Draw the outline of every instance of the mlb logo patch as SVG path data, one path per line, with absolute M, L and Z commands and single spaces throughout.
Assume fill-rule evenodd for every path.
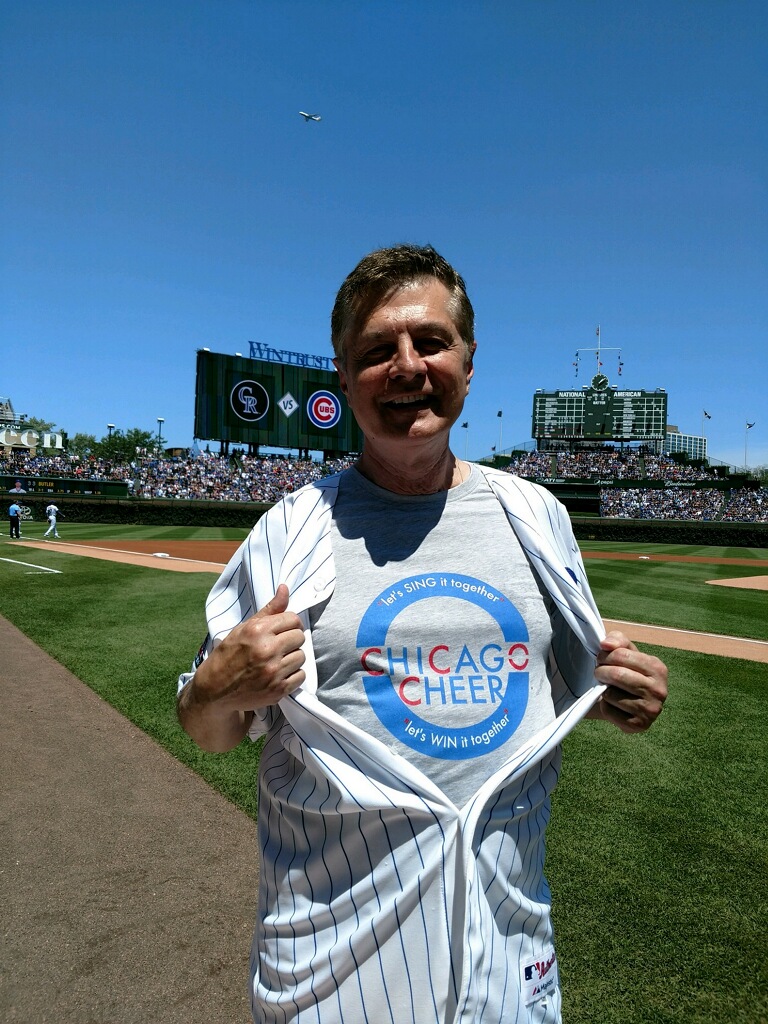
M 549 947 L 539 956 L 521 964 L 520 970 L 521 989 L 526 1006 L 555 992 L 559 984 L 557 962 L 553 947 Z

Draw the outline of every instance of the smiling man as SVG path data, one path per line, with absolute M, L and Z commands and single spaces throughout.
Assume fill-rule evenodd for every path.
M 518 478 L 457 459 L 448 442 L 474 375 L 474 315 L 462 278 L 434 249 L 408 245 L 377 251 L 361 261 L 339 290 L 331 320 L 335 362 L 343 391 L 366 439 L 357 467 L 290 494 L 262 518 L 225 570 L 206 602 L 209 632 L 191 671 L 179 679 L 178 711 L 183 726 L 205 750 L 228 750 L 247 736 L 265 738 L 259 769 L 260 901 L 251 957 L 254 1020 L 335 1023 L 343 1020 L 425 1024 L 559 1022 L 561 1001 L 548 889 L 543 875 L 544 835 L 564 737 L 584 716 L 599 717 L 630 733 L 650 727 L 667 694 L 666 668 L 617 632 L 605 637 L 566 511 L 547 491 Z
M 341 313 L 335 343 L 337 368 L 342 389 L 367 442 L 357 469 L 366 476 L 395 493 L 428 493 L 453 487 L 470 467 L 460 464 L 449 451 L 447 441 L 450 430 L 460 413 L 474 373 L 472 359 L 477 345 L 471 336 L 463 338 L 455 321 L 456 294 L 434 277 L 406 282 L 391 291 L 384 303 L 372 309 L 361 329 L 350 337 L 350 326 L 344 327 Z M 376 294 L 369 298 L 369 304 L 376 301 Z

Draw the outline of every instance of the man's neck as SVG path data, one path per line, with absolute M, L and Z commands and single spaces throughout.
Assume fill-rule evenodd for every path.
M 403 458 L 402 450 L 397 453 L 398 459 L 390 459 L 383 453 L 364 450 L 357 464 L 358 471 L 378 486 L 397 494 L 416 495 L 436 493 L 453 488 L 466 480 L 469 474 L 469 464 L 459 461 L 448 448 L 437 455 L 423 453 L 421 457 Z

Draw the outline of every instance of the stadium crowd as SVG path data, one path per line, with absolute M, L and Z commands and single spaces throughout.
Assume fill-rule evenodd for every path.
M 514 456 L 508 470 L 521 476 L 535 478 L 597 479 L 610 477 L 616 479 L 642 479 L 686 482 L 711 480 L 717 478 L 717 474 L 708 468 L 680 463 L 668 456 L 635 449 L 621 449 L 611 447 L 573 452 L 528 452 Z
M 184 498 L 274 503 L 305 484 L 346 468 L 354 462 L 353 458 L 330 460 L 323 463 L 306 460 L 275 457 L 254 457 L 243 454 L 228 459 L 204 454 L 178 462 L 174 460 L 150 460 L 149 464 L 138 466 L 139 471 L 134 481 L 133 493 L 139 497 L 162 498 Z
M 661 489 L 641 489 L 637 488 L 617 489 L 600 489 L 600 512 L 603 517 L 639 519 L 712 520 L 721 518 L 724 508 L 725 497 L 724 492 L 710 488 L 688 488 L 673 487 Z
M 729 492 L 706 488 L 685 488 L 672 486 L 657 490 L 628 488 L 624 489 L 600 489 L 600 512 L 603 517 L 635 519 L 720 520 L 738 522 L 768 523 L 768 492 L 764 488 L 760 490 L 740 489 Z
M 686 464 L 682 464 L 665 455 L 652 454 L 643 456 L 646 478 L 685 482 L 694 481 L 703 481 L 716 478 L 717 474 L 705 468 Z
M 16 477 L 50 476 L 126 482 L 130 494 L 138 498 L 196 499 L 272 503 L 309 482 L 346 468 L 354 462 L 354 456 L 322 462 L 278 456 L 251 456 L 240 450 L 227 455 L 200 451 L 172 457 L 137 452 L 135 459 L 125 463 L 61 453 L 53 455 L 32 455 L 17 449 L 10 452 L 0 450 L 0 473 Z M 768 523 L 768 491 L 742 489 L 730 492 L 704 487 L 665 487 L 661 489 L 603 487 L 600 492 L 601 515 L 608 517 L 645 519 L 724 520 Z M 518 454 L 508 466 L 508 471 L 527 478 L 563 478 L 593 480 L 602 478 L 662 480 L 668 483 L 705 482 L 716 475 L 704 468 L 682 465 L 667 456 L 612 449 L 577 452 L 530 452 Z
M 764 488 L 760 490 L 741 489 L 732 491 L 723 513 L 722 519 L 729 521 L 750 522 L 761 523 L 768 522 L 768 491 Z
M 129 463 L 114 463 L 105 459 L 61 454 L 48 456 L 32 455 L 16 450 L 9 456 L 0 452 L 0 472 L 23 478 L 31 476 L 49 476 L 125 482 L 131 495 L 144 498 L 200 499 L 272 503 L 305 484 L 341 470 L 355 462 L 353 457 L 319 462 L 281 457 L 253 457 L 241 452 L 227 456 L 204 452 L 169 458 L 138 454 Z
M 532 451 L 514 456 L 507 468 L 509 472 L 522 477 L 532 479 L 550 478 L 556 476 L 552 453 L 546 452 Z

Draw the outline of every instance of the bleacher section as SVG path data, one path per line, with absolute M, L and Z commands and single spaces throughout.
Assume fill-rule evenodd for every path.
M 575 452 L 522 452 L 509 459 L 495 459 L 497 467 L 543 484 L 565 503 L 571 513 L 622 519 L 652 519 L 768 523 L 768 490 L 747 486 L 724 475 L 722 470 L 686 464 L 648 451 L 607 448 Z M 304 484 L 352 465 L 353 457 L 321 463 L 282 457 L 253 457 L 237 451 L 225 457 L 205 452 L 178 458 L 142 456 L 123 464 L 66 455 L 34 456 L 18 451 L 0 454 L 0 474 L 17 478 L 48 477 L 125 482 L 132 498 L 171 499 L 271 503 Z
M 330 460 L 324 463 L 287 458 L 255 458 L 242 453 L 222 456 L 206 453 L 180 458 L 139 457 L 126 464 L 113 464 L 106 460 L 63 455 L 48 457 L 14 453 L 12 458 L 0 454 L 0 472 L 21 478 L 41 476 L 125 481 L 129 495 L 138 498 L 219 500 L 226 501 L 272 503 L 307 483 L 352 465 L 353 459 Z
M 735 482 L 724 473 L 722 468 L 691 464 L 643 449 L 622 449 L 610 447 L 569 452 L 525 452 L 514 456 L 504 467 L 508 471 L 539 482 L 553 492 L 573 513 L 624 519 L 660 519 L 690 521 L 768 522 L 768 491 L 743 487 L 743 478 Z

